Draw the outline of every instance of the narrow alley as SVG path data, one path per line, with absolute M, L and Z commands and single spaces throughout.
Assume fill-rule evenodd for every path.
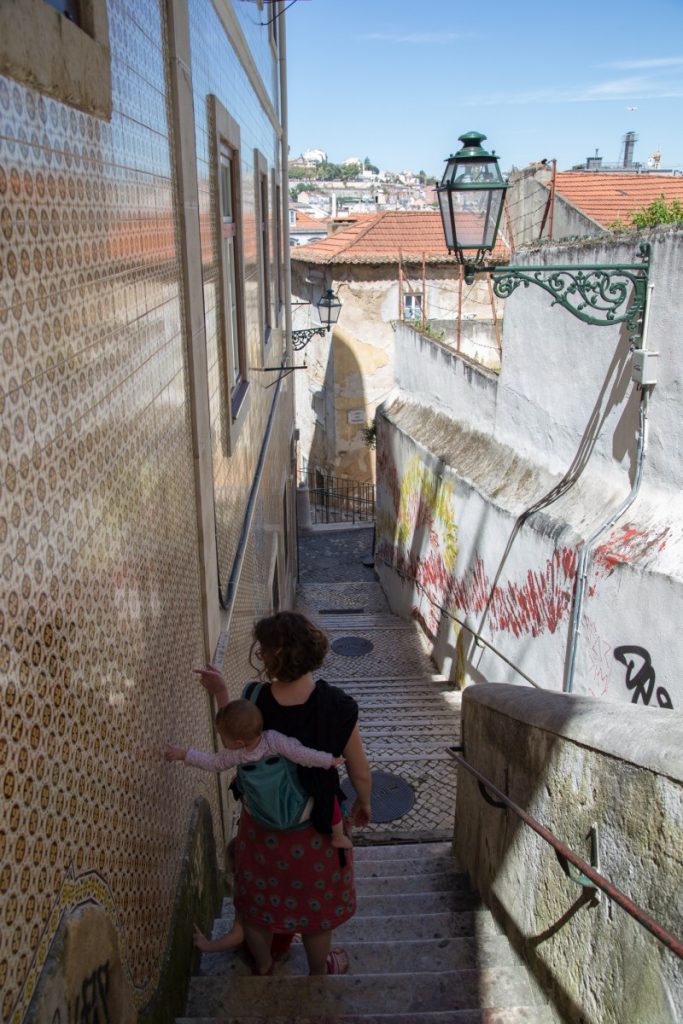
M 354 837 L 358 910 L 354 917 L 335 931 L 334 944 L 343 944 L 351 962 L 348 976 L 308 979 L 303 946 L 295 942 L 287 960 L 277 964 L 273 978 L 254 978 L 242 952 L 203 954 L 198 975 L 191 982 L 186 1014 L 177 1024 L 390 1024 L 551 1024 L 551 1010 L 492 917 L 469 886 L 451 851 L 457 770 L 446 748 L 460 739 L 460 694 L 435 672 L 416 627 L 390 613 L 372 564 L 372 528 L 324 528 L 300 537 L 297 609 L 310 616 L 328 632 L 332 647 L 320 674 L 352 694 L 359 702 L 361 729 L 373 771 L 373 824 Z M 232 903 L 227 899 L 212 932 L 215 939 L 233 924 Z

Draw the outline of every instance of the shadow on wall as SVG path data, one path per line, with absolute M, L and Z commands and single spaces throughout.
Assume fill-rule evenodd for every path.
M 597 823 L 600 860 L 597 870 L 620 888 L 669 932 L 677 930 L 677 896 L 683 882 L 677 809 L 680 805 L 683 770 L 678 750 L 683 742 L 682 727 L 667 711 L 612 704 L 594 698 L 529 690 L 518 686 L 491 684 L 466 690 L 463 702 L 464 758 L 585 861 L 591 864 L 591 827 Z M 675 1024 L 682 1009 L 683 992 L 677 982 L 678 958 L 613 902 L 563 875 L 553 849 L 511 811 L 492 805 L 484 797 L 476 780 L 461 767 L 458 773 L 455 853 L 518 952 L 524 956 L 563 1020 L 585 1024 Z M 630 738 L 638 734 L 637 750 Z
M 586 469 L 608 417 L 618 408 L 622 412 L 612 434 L 613 457 L 628 461 L 629 481 L 635 481 L 640 395 L 631 381 L 628 337 L 624 329 L 606 372 L 572 461 L 561 480 L 517 516 L 492 577 L 481 553 L 491 546 L 490 536 L 500 534 L 504 518 L 495 515 L 495 502 L 484 499 L 465 516 L 462 496 L 456 501 L 458 458 L 448 464 L 421 451 L 402 461 L 400 434 L 382 430 L 378 453 L 379 492 L 378 535 L 379 557 L 402 578 L 401 608 L 418 620 L 430 640 L 435 663 L 462 687 L 466 676 L 478 683 L 491 678 L 491 669 L 482 662 L 487 645 L 476 639 L 503 629 L 516 637 L 515 662 L 523 669 L 525 659 L 525 636 L 531 641 L 542 632 L 555 632 L 565 619 L 569 625 L 577 560 L 577 547 L 555 547 L 546 565 L 504 583 L 500 583 L 525 523 L 539 515 L 534 535 L 548 535 L 561 526 L 563 515 L 543 517 L 543 512 L 568 495 Z M 472 448 L 463 454 L 466 478 L 488 454 L 472 434 Z M 588 523 L 587 534 L 601 521 L 599 510 Z M 522 463 L 517 464 L 517 477 L 529 476 Z M 522 669 L 519 678 L 532 682 Z M 556 657 L 559 666 L 567 652 Z M 460 536 L 465 521 L 468 534 Z M 567 626 L 567 647 L 572 632 Z M 468 443 L 469 433 L 461 441 Z
M 364 483 L 374 480 L 374 458 L 363 437 L 363 429 L 369 425 L 370 417 L 368 412 L 363 370 L 354 350 L 354 337 L 338 325 L 333 330 L 328 350 L 323 389 L 312 399 L 315 422 L 309 451 L 302 453 L 306 465 L 312 469 L 318 468 L 327 475 L 343 477 Z
M 553 488 L 522 512 L 516 520 L 491 585 L 487 601 L 478 623 L 476 632 L 482 635 L 498 591 L 498 584 L 515 541 L 524 524 L 536 514 L 549 507 L 563 497 L 577 482 L 588 465 L 604 423 L 612 410 L 623 404 L 624 408 L 613 437 L 613 453 L 619 452 L 622 458 L 628 453 L 630 465 L 629 478 L 632 485 L 635 478 L 635 457 L 639 399 L 634 385 L 625 405 L 624 400 L 631 381 L 630 342 L 625 324 L 603 383 L 585 427 L 579 446 L 569 467 L 561 479 Z M 471 634 L 471 640 L 467 646 L 465 672 L 474 674 L 481 659 L 481 648 L 477 650 L 475 634 Z M 571 574 L 575 575 L 575 554 Z M 571 640 L 568 632 L 567 646 Z

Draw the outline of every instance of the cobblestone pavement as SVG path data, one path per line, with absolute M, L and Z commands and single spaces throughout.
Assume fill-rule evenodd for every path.
M 423 839 L 451 839 L 455 804 L 456 768 L 446 748 L 460 741 L 460 693 L 435 672 L 418 626 L 392 614 L 371 565 L 372 528 L 324 529 L 299 537 L 299 582 L 296 607 L 320 624 L 333 642 L 350 637 L 365 641 L 365 652 L 349 655 L 331 649 L 320 674 L 353 695 L 360 705 L 360 727 L 373 770 L 387 773 L 395 780 L 404 780 L 414 791 L 414 804 L 392 821 L 374 824 L 361 835 L 364 842 L 417 841 Z

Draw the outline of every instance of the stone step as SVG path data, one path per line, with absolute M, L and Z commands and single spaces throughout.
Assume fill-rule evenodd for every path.
M 407 716 L 420 721 L 420 725 L 426 725 L 435 717 L 448 717 L 458 729 L 460 725 L 460 714 L 445 701 L 430 695 L 423 698 L 408 698 L 400 694 L 393 695 L 388 709 L 386 700 L 380 695 L 374 698 L 361 694 L 356 695 L 347 690 L 345 691 L 355 698 L 360 707 L 362 716 L 361 720 L 362 724 L 377 719 L 386 721 L 390 714 L 395 717 L 394 727 L 398 726 Z
M 502 930 L 486 908 L 481 907 L 473 910 L 426 913 L 417 918 L 410 918 L 403 915 L 355 916 L 334 930 L 334 943 L 402 941 L 458 938 L 477 935 L 478 940 L 502 934 Z M 213 933 L 214 937 L 225 934 L 232 925 L 233 913 L 231 908 L 216 922 Z
M 254 1017 L 262 1016 L 269 1020 L 278 1013 L 324 1017 L 338 1014 L 419 1013 L 427 1011 L 449 1011 L 535 1004 L 534 994 L 522 967 L 501 967 L 451 971 L 439 973 L 370 974 L 330 976 L 324 978 L 275 976 L 266 978 L 246 977 L 231 977 L 229 984 L 220 976 L 194 977 L 191 983 L 185 1016 L 200 1014 L 205 1017 L 238 1015 L 245 1006 Z
M 383 721 L 380 717 L 364 719 L 361 715 L 360 724 L 363 736 L 394 736 L 407 735 L 411 737 L 413 745 L 419 746 L 423 739 L 429 739 L 435 734 L 448 737 L 459 731 L 459 724 L 452 715 L 426 714 L 419 719 L 413 715 L 394 724 L 386 721 L 386 714 Z M 411 723 L 424 731 L 422 736 L 411 727 Z
M 411 637 L 415 632 L 415 626 L 390 613 L 384 614 L 377 612 L 367 613 L 343 611 L 329 612 L 318 611 L 311 616 L 318 625 L 331 633 L 343 635 L 346 633 L 350 634 L 359 629 L 370 631 L 377 630 L 386 630 L 399 631 Z
M 357 886 L 361 879 L 366 878 L 376 879 L 397 876 L 408 878 L 420 875 L 432 875 L 439 872 L 460 874 L 457 864 L 451 854 L 432 858 L 424 861 L 412 858 L 409 854 L 404 861 L 399 858 L 359 858 L 359 853 L 381 852 L 382 847 L 356 847 L 354 871 Z
M 545 1007 L 526 1006 L 496 1007 L 480 1010 L 461 1010 L 423 1013 L 419 1012 L 388 1014 L 343 1014 L 334 1016 L 333 1024 L 554 1024 L 555 1020 Z M 264 1024 L 264 1018 L 241 1014 L 237 1017 L 208 1017 L 178 1018 L 175 1024 Z M 298 1013 L 293 1016 L 270 1016 L 266 1024 L 327 1024 L 318 1017 L 302 1016 Z
M 518 966 L 519 962 L 506 937 L 498 935 L 480 938 L 471 937 L 425 940 L 344 943 L 344 948 L 350 960 L 350 973 L 354 975 L 372 974 L 435 973 L 499 966 Z M 202 957 L 200 975 L 205 976 L 246 976 L 251 974 L 251 965 L 242 951 L 227 953 L 206 954 Z M 287 959 L 276 964 L 274 976 L 301 976 L 307 974 L 307 963 L 303 946 L 300 941 L 292 945 Z
M 361 917 L 385 915 L 389 916 L 402 914 L 406 916 L 474 909 L 480 905 L 480 897 L 472 891 L 462 892 L 458 891 L 445 890 L 441 891 L 400 893 L 389 893 L 381 895 L 366 893 L 358 903 L 356 914 Z
M 410 917 L 400 913 L 396 915 L 356 915 L 334 931 L 334 944 L 355 941 L 369 942 L 390 940 L 401 941 L 457 938 L 473 935 L 486 936 L 502 934 L 502 929 L 484 906 L 471 909 L 450 911 L 444 909 L 434 912 L 426 912 L 416 917 Z
M 453 853 L 452 844 L 448 842 L 438 842 L 395 844 L 387 844 L 379 848 L 368 849 L 362 848 L 355 849 L 354 856 L 356 868 L 360 862 L 368 860 L 374 861 L 383 860 L 403 860 L 407 859 L 424 863 L 451 857 Z
M 408 873 L 402 875 L 397 873 L 390 876 L 376 874 L 355 876 L 355 884 L 358 897 L 364 900 L 369 896 L 380 896 L 404 894 L 425 894 L 449 892 L 472 893 L 469 878 L 465 873 L 449 872 L 426 873 L 413 876 Z

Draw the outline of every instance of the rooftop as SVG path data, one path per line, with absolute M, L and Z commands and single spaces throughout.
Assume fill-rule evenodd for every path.
M 669 202 L 673 199 L 683 200 L 683 176 L 624 173 L 626 174 L 590 172 L 558 172 L 556 176 L 556 192 L 600 225 L 607 227 L 618 219 L 628 221 L 631 212 L 647 206 L 663 194 Z
M 387 211 L 350 218 L 348 226 L 341 227 L 329 236 L 299 247 L 292 255 L 293 260 L 322 264 L 360 264 L 377 265 L 402 262 L 407 263 L 419 263 L 424 259 L 427 264 L 454 264 L 456 259 L 446 251 L 440 214 L 434 211 Z M 499 238 L 493 254 L 495 260 L 509 260 L 508 245 Z
M 295 209 L 295 222 L 290 225 L 290 232 L 295 231 L 307 231 L 326 232 L 326 219 L 316 218 L 301 210 Z

